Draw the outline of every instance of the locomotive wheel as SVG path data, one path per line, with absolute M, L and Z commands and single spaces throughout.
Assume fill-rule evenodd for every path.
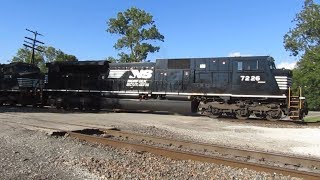
M 249 118 L 249 114 L 247 113 L 245 109 L 238 109 L 235 111 L 235 115 L 237 119 L 245 120 Z
M 276 121 L 280 119 L 281 117 L 281 110 L 271 110 L 267 112 L 266 115 L 266 119 L 270 121 Z
M 211 106 L 209 106 L 206 111 L 206 115 L 212 118 L 217 118 L 221 116 L 220 110 L 218 108 L 214 108 Z
M 209 115 L 214 118 L 217 118 L 221 116 L 221 113 L 219 109 L 217 108 L 211 108 L 211 113 L 213 114 Z
M 79 105 L 78 108 L 79 110 L 84 112 L 85 110 L 86 112 L 86 108 L 82 105 Z
M 63 105 L 62 108 L 66 111 L 70 111 L 71 110 L 71 106 L 67 104 Z

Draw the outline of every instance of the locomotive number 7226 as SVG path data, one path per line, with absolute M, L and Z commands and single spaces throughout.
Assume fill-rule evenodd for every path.
M 245 76 L 241 75 L 241 77 L 240 75 L 241 81 L 260 81 L 260 76 Z

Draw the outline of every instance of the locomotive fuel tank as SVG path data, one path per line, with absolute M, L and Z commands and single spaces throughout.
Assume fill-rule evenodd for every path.
M 112 109 L 133 110 L 146 110 L 155 112 L 158 111 L 164 111 L 174 113 L 184 114 L 189 115 L 193 113 L 192 110 L 192 102 L 190 101 L 168 100 L 163 100 L 151 99 L 147 100 L 141 99 L 128 99 L 108 98 L 103 98 L 102 101 L 102 106 L 107 108 L 108 109 Z

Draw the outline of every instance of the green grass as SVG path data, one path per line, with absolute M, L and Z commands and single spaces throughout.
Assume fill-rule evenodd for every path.
M 320 122 L 320 116 L 314 116 L 310 117 L 306 116 L 304 119 L 305 122 Z

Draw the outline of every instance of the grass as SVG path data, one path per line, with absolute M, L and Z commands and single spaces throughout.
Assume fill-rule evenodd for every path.
M 308 116 L 304 118 L 304 121 L 307 122 L 320 122 L 320 116 L 314 116 L 308 117 Z

